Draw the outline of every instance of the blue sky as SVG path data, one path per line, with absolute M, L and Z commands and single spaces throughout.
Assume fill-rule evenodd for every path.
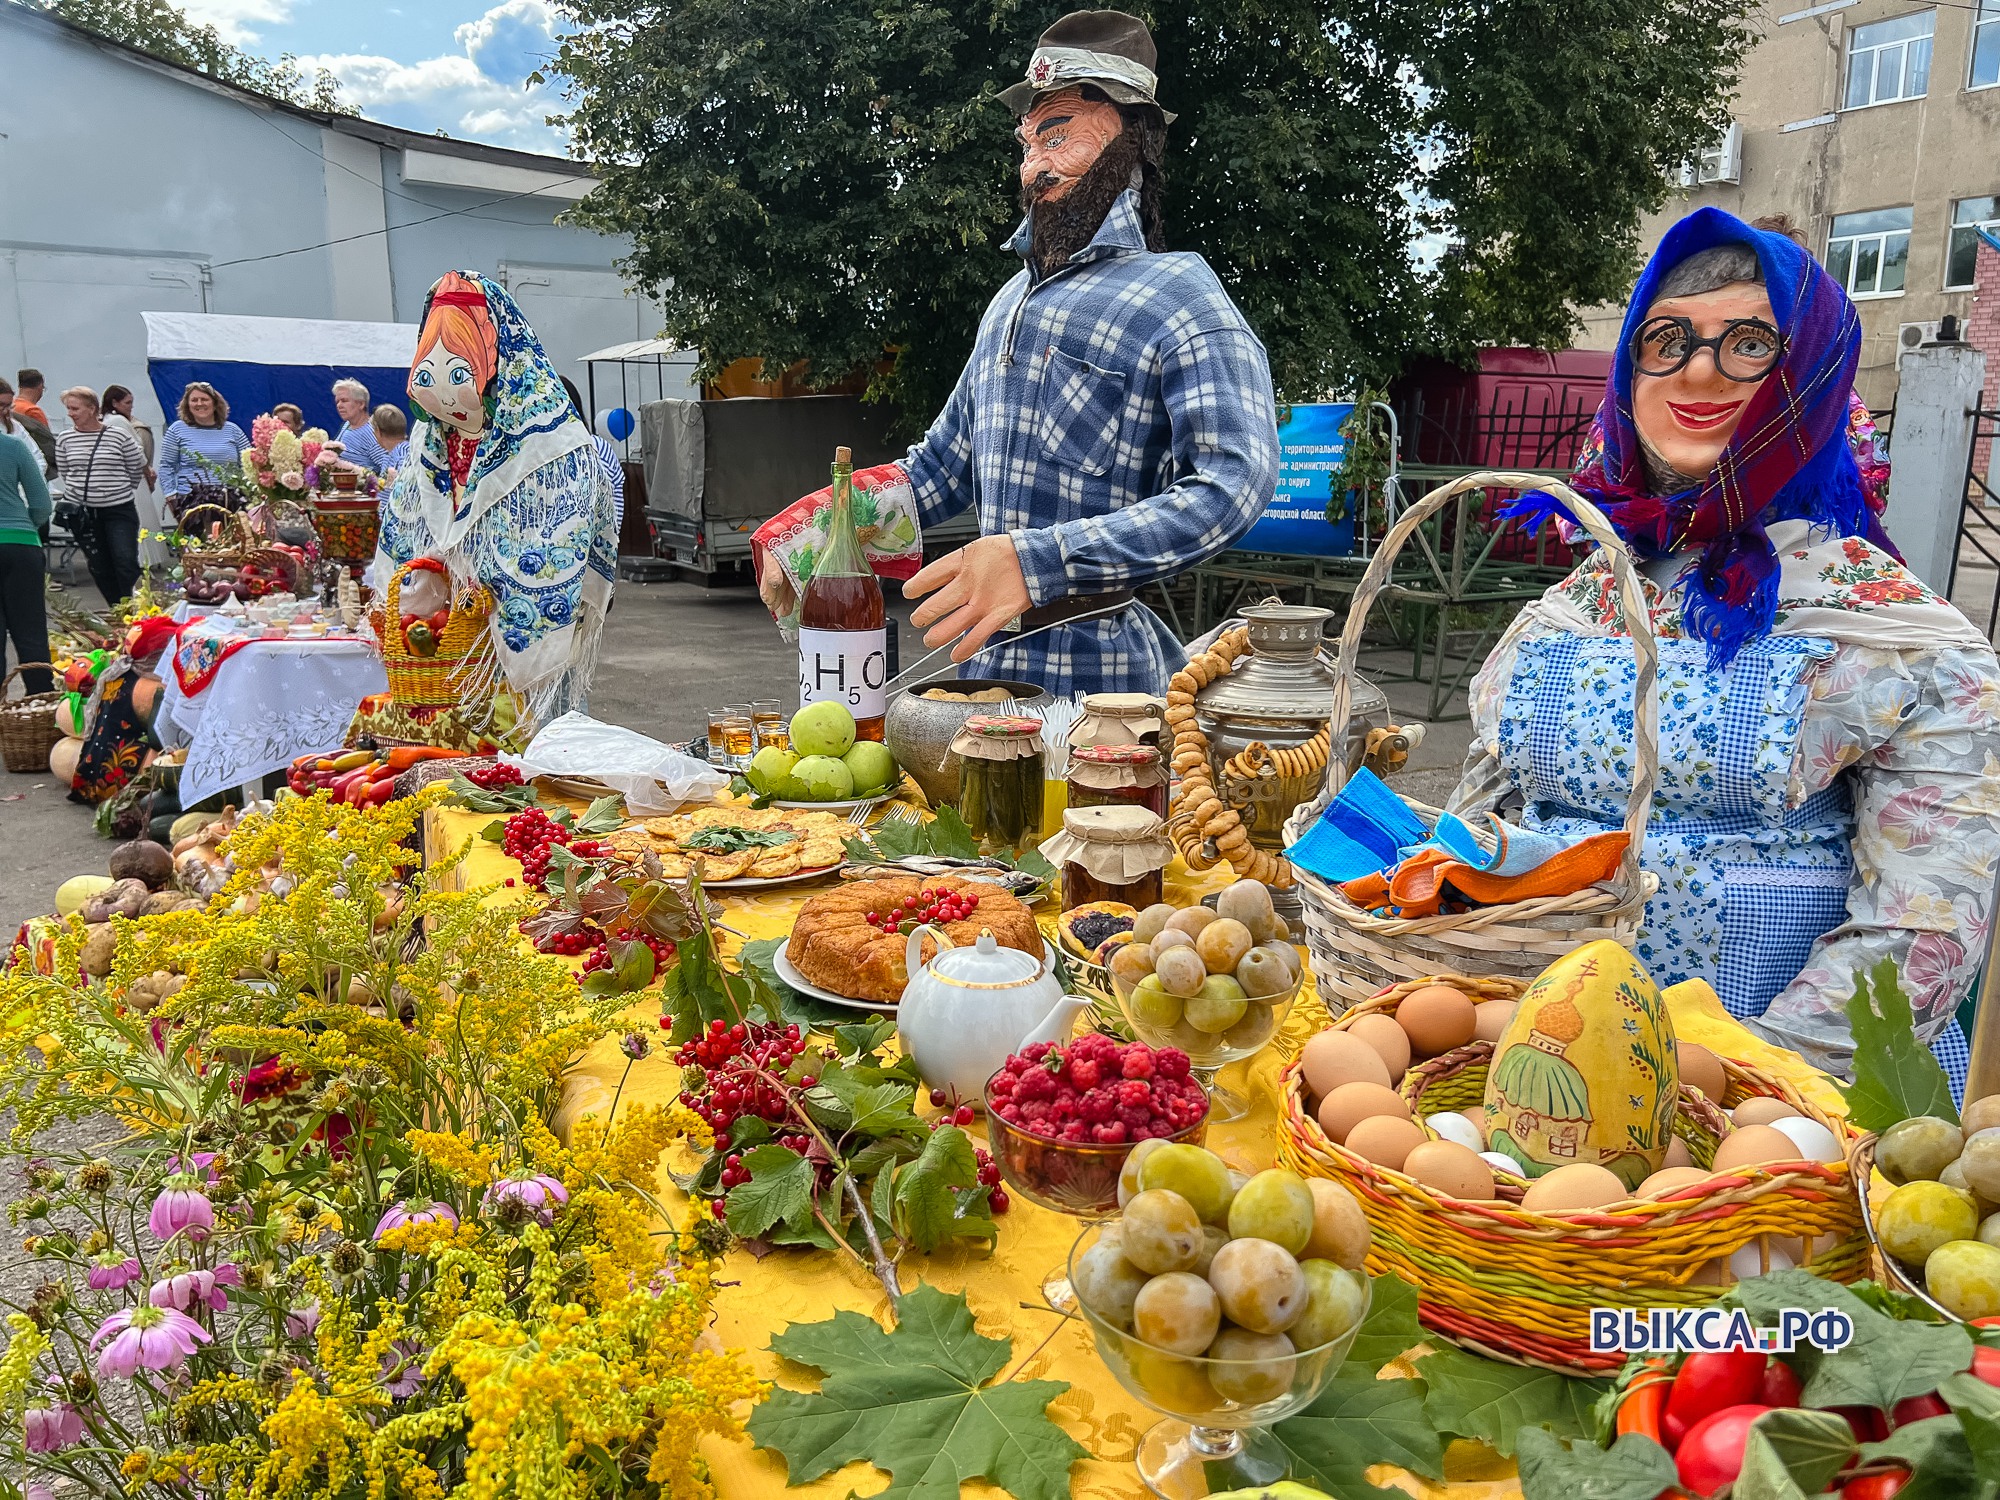
M 452 135 L 525 150 L 562 153 L 562 137 L 542 121 L 561 108 L 561 99 L 548 89 L 526 91 L 521 80 L 553 52 L 554 14 L 545 0 L 205 0 L 177 0 L 190 17 L 215 26 L 230 42 L 272 58 L 289 51 L 308 65 L 324 65 L 341 80 L 343 97 L 373 119 L 426 132 L 441 129 Z

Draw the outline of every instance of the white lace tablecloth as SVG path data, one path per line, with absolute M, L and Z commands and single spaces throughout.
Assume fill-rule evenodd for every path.
M 261 640 L 250 643 L 223 662 L 209 686 L 191 699 L 183 696 L 171 666 L 164 672 L 162 705 L 154 729 L 166 748 L 188 747 L 178 789 L 182 806 L 193 806 L 223 790 L 283 769 L 300 756 L 338 749 L 362 698 L 388 690 L 383 664 L 372 647 L 360 641 Z

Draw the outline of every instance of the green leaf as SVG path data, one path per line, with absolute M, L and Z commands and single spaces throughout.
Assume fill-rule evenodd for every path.
M 853 1011 L 832 1005 L 794 990 L 780 978 L 775 968 L 774 955 L 790 941 L 788 937 L 748 941 L 738 950 L 737 961 L 744 975 L 751 980 L 757 1001 L 785 1022 L 799 1024 L 804 1030 L 821 1030 L 852 1015 Z
M 1981 1500 L 1994 1494 L 1994 1484 L 1981 1479 L 1959 1414 L 1924 1419 L 1899 1427 L 1884 1441 L 1862 1445 L 1859 1456 L 1863 1465 L 1878 1466 L 1893 1462 L 1912 1469 L 1911 1477 L 1899 1493 L 1896 1500 Z
M 731 1232 L 745 1239 L 762 1235 L 780 1223 L 795 1226 L 807 1217 L 813 1201 L 814 1167 L 806 1158 L 782 1146 L 767 1143 L 744 1156 L 743 1165 L 751 1174 L 751 1180 L 732 1189 L 726 1198 L 727 1222 Z
M 1653 1500 L 1678 1483 L 1673 1457 L 1657 1441 L 1635 1433 L 1622 1436 L 1607 1450 L 1586 1441 L 1568 1445 L 1540 1427 L 1522 1432 L 1517 1451 L 1523 1500 Z
M 1062 1382 L 1014 1380 L 990 1385 L 1011 1358 L 1011 1341 L 979 1335 L 964 1295 L 949 1296 L 921 1283 L 901 1299 L 898 1326 L 891 1332 L 855 1312 L 841 1311 L 825 1322 L 792 1326 L 772 1340 L 773 1352 L 823 1373 L 816 1394 L 777 1388 L 753 1413 L 747 1426 L 755 1443 L 783 1457 L 792 1486 L 809 1482 L 858 1459 L 894 1476 L 883 1495 L 895 1500 L 955 1497 L 964 1482 L 985 1477 L 1020 1500 L 1067 1500 L 1070 1467 L 1089 1453 L 1047 1418 L 1045 1408 L 1069 1388 Z
M 1742 1463 L 1738 1477 L 1730 1489 L 1730 1500 L 1806 1500 L 1806 1493 L 1792 1475 L 1772 1442 L 1753 1425 L 1746 1437 Z
M 1443 1440 L 1426 1416 L 1423 1380 L 1379 1379 L 1347 1365 L 1334 1377 L 1313 1404 L 1300 1413 L 1276 1424 L 1269 1430 L 1289 1455 L 1291 1478 L 1318 1487 L 1339 1500 L 1397 1500 L 1405 1492 L 1373 1485 L 1365 1476 L 1369 1465 L 1391 1463 L 1432 1479 L 1443 1478 Z
M 1429 1388 L 1425 1410 L 1439 1431 L 1485 1442 L 1504 1455 L 1513 1455 L 1519 1432 L 1539 1427 L 1562 1437 L 1585 1437 L 1592 1431 L 1591 1408 L 1607 1388 L 1608 1382 L 1567 1377 L 1548 1371 L 1505 1365 L 1446 1347 L 1419 1360 L 1416 1365 Z
M 1930 1114 L 1956 1123 L 1959 1119 L 1944 1071 L 1931 1050 L 1916 1037 L 1911 1009 L 1892 959 L 1884 959 L 1872 973 L 1872 1004 L 1869 977 L 1858 974 L 1846 1009 L 1854 1039 L 1853 1084 L 1842 1086 L 1851 1121 L 1861 1130 L 1880 1131 L 1906 1118 Z
M 506 819 L 495 819 L 482 827 L 478 835 L 481 839 L 496 843 L 504 843 L 505 835 Z
M 1346 1368 L 1373 1373 L 1407 1352 L 1426 1337 L 1417 1317 L 1418 1299 L 1415 1284 L 1396 1276 L 1385 1275 L 1371 1279 L 1371 1308 L 1347 1356 Z
M 1967 1447 L 1980 1479 L 2000 1482 L 2000 1391 L 1972 1374 L 1956 1374 L 1941 1383 L 1938 1392 L 1958 1417 Z
M 928 846 L 926 852 L 948 858 L 974 859 L 979 857 L 979 843 L 954 806 L 946 804 L 936 808 L 935 816 L 924 828 L 925 840 Z
M 1023 851 L 1014 861 L 1014 868 L 1046 882 L 1053 881 L 1057 874 L 1056 867 L 1040 853 L 1039 848 L 1030 848 Z
M 894 1199 L 903 1235 L 920 1250 L 927 1253 L 959 1232 L 955 1189 L 969 1189 L 977 1185 L 977 1162 L 973 1145 L 963 1129 L 947 1125 L 931 1134 L 917 1160 L 896 1170 Z
M 849 1105 L 851 1116 L 850 1131 L 876 1136 L 895 1133 L 921 1133 L 926 1128 L 913 1112 L 913 1090 L 893 1082 L 867 1086 L 857 1091 Z
M 613 833 L 625 823 L 624 800 L 620 794 L 613 793 L 593 800 L 575 823 L 576 832 L 590 834 Z
M 1761 1482 L 1777 1485 L 1780 1476 L 1802 1495 L 1818 1495 L 1853 1457 L 1856 1447 L 1851 1427 L 1839 1413 L 1800 1409 L 1778 1409 L 1765 1414 L 1753 1423 L 1753 1447 L 1760 1444 Z M 1781 1500 L 1775 1492 L 1758 1497 L 1739 1484 L 1739 1500 Z M 1745 1476 L 1750 1472 L 1746 1457 Z
M 1937 1390 L 1943 1380 L 1971 1365 L 1973 1341 L 1964 1326 L 1894 1321 L 1864 1307 L 1865 1316 L 1856 1318 L 1852 1342 L 1836 1353 L 1821 1353 L 1805 1380 L 1802 1399 L 1805 1405 L 1818 1407 L 1871 1406 L 1886 1411 L 1900 1401 Z M 1812 1309 L 1827 1304 L 1803 1302 L 1792 1305 Z

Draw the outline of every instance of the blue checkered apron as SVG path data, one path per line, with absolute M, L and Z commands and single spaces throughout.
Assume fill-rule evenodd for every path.
M 1746 646 L 1725 670 L 1712 671 L 1700 642 L 1659 641 L 1660 774 L 1641 860 L 1661 880 L 1649 905 L 1634 950 L 1662 985 L 1702 978 L 1738 1018 L 1758 1017 L 1804 968 L 1817 939 L 1846 920 L 1854 817 L 1848 786 L 1841 780 L 1790 808 L 1788 794 L 1814 667 L 1833 653 L 1832 643 L 1810 637 L 1769 637 Z M 1501 761 L 1524 800 L 1523 824 L 1579 837 L 1621 827 L 1634 775 L 1634 656 L 1629 640 L 1554 633 L 1522 644 L 1499 725 Z M 1932 1045 L 1958 1093 L 1962 1092 L 1969 1052 L 1956 1019 Z

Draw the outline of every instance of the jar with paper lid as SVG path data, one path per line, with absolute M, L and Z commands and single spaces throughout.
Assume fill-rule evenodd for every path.
M 1165 699 L 1142 693 L 1095 693 L 1084 697 L 1078 719 L 1069 732 L 1066 742 L 1071 749 L 1108 745 L 1148 744 L 1157 750 L 1162 748 L 1165 706 Z
M 1121 902 L 1141 910 L 1162 901 L 1164 869 L 1175 853 L 1163 818 L 1142 806 L 1112 805 L 1068 809 L 1062 831 L 1042 845 L 1042 855 L 1061 869 L 1063 911 L 1094 902 Z
M 1070 749 L 1066 776 L 1068 808 L 1115 805 L 1143 806 L 1163 819 L 1167 814 L 1168 779 L 1159 749 L 1147 744 L 1080 746 Z
M 1040 826 L 1043 806 L 1044 763 L 1041 743 L 1042 721 L 1029 717 L 977 714 L 967 719 L 949 748 L 961 758 L 959 812 L 983 853 L 1018 852 L 1032 841 Z

